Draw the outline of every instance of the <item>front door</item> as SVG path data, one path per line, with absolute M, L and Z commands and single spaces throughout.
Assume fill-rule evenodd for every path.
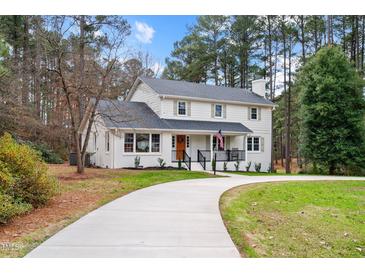
M 183 160 L 183 154 L 185 149 L 186 143 L 186 136 L 184 135 L 177 135 L 176 137 L 177 141 L 176 146 L 176 160 Z

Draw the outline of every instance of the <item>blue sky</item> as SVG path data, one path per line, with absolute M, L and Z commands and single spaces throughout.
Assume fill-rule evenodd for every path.
M 132 32 L 128 40 L 128 44 L 136 50 L 140 49 L 149 52 L 154 60 L 154 61 L 163 65 L 166 57 L 168 57 L 173 47 L 174 42 L 182 39 L 187 32 L 187 25 L 193 25 L 196 21 L 196 16 L 124 16 L 128 21 L 132 28 Z

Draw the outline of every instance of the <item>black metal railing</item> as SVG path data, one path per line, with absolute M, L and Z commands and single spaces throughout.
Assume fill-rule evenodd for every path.
M 185 164 L 190 171 L 191 169 L 191 157 L 187 154 L 185 150 L 172 150 L 172 162 L 177 162 L 181 161 L 181 162 L 185 163 Z
M 191 157 L 187 154 L 185 150 L 183 152 L 184 157 L 183 158 L 184 163 L 185 163 L 189 170 L 191 170 Z
M 206 169 L 206 158 L 200 150 L 197 150 L 197 160 L 202 166 L 205 171 Z M 210 158 L 209 159 L 210 161 Z
M 216 155 L 216 161 L 227 161 L 225 162 L 234 161 L 244 161 L 245 159 L 245 150 L 242 150 L 233 149 L 229 150 L 215 151 L 211 152 L 210 150 L 198 150 L 198 162 L 199 160 L 199 151 L 206 159 L 206 160 L 210 161 L 211 157 L 211 153 L 213 153 L 213 156 Z

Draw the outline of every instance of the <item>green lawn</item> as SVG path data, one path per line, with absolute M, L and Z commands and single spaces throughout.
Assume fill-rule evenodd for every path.
M 222 216 L 232 239 L 243 256 L 252 257 L 365 257 L 365 181 L 328 181 L 306 182 L 295 181 L 297 182 L 267 183 L 238 187 L 230 190 L 223 195 L 220 202 Z
M 6 225 L 0 225 L 0 243 L 6 243 L 5 247 L 0 246 L 0 257 L 22 257 L 45 240 L 66 226 L 75 221 L 84 215 L 106 203 L 133 191 L 154 185 L 178 180 L 214 177 L 209 173 L 180 170 L 117 170 L 89 168 L 85 170 L 85 174 L 81 176 L 75 173 L 75 167 L 71 167 L 67 165 L 50 165 L 50 172 L 60 180 L 60 194 L 56 196 L 45 206 L 35 210 L 25 215 L 17 217 Z

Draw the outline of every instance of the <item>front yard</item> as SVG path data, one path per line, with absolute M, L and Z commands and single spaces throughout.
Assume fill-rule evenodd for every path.
M 82 216 L 108 202 L 136 190 L 157 184 L 178 180 L 202 178 L 213 176 L 206 173 L 200 172 L 191 172 L 183 170 L 128 170 L 86 169 L 84 175 L 75 174 L 75 167 L 71 167 L 67 165 L 49 165 L 50 172 L 60 180 L 60 194 L 54 197 L 46 206 L 34 210 L 28 214 L 16 217 L 6 225 L 0 225 L 0 257 L 21 257 L 25 255 L 32 249 L 64 227 L 80 218 Z
M 332 181 L 298 182 L 266 183 L 237 187 L 226 192 L 222 197 L 220 203 L 222 216 L 232 239 L 243 257 L 365 257 L 365 181 Z

